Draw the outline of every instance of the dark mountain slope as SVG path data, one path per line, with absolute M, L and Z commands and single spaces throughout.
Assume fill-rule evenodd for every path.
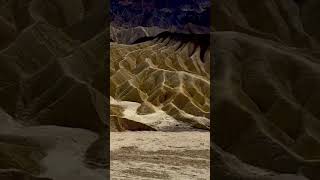
M 247 0 L 243 1 L 216 1 L 214 15 L 216 22 L 214 26 L 215 32 L 212 33 L 213 55 L 212 99 L 213 127 L 212 141 L 215 145 L 212 150 L 213 154 L 212 174 L 214 178 L 219 179 L 307 179 L 314 180 L 319 179 L 319 173 L 320 161 L 320 118 L 319 113 L 320 97 L 318 93 L 320 89 L 320 61 L 318 53 L 319 46 L 316 36 L 306 28 L 307 20 L 303 19 L 301 5 L 292 0 L 270 1 L 260 1 Z
M 107 130 L 108 124 L 106 115 L 108 98 L 106 84 L 106 62 L 108 55 L 106 50 L 107 10 L 106 1 L 88 1 L 76 0 L 68 1 L 10 0 L 8 1 L 0 1 L 0 27 L 1 31 L 0 56 L 0 122 L 1 126 L 0 139 L 1 148 L 0 179 L 43 179 L 34 176 L 47 177 L 51 179 L 69 179 L 73 177 L 77 179 L 105 179 L 107 174 L 95 170 L 96 168 L 104 170 L 107 166 Z M 72 174 L 75 170 L 82 171 L 83 175 Z M 91 143 L 95 148 L 95 155 L 91 154 Z M 13 161 L 8 163 L 6 159 L 14 156 Z M 21 144 L 21 140 L 33 143 Z M 55 166 L 58 160 L 60 166 Z

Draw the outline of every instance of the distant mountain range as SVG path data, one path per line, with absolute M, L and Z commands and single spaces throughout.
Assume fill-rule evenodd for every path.
M 111 26 L 119 28 L 124 28 L 128 29 L 138 27 L 157 27 L 161 29 L 165 29 L 176 32 L 190 33 L 203 34 L 208 34 L 210 31 L 210 0 L 202 0 L 198 1 L 194 0 L 177 0 L 165 1 L 155 0 L 151 1 L 133 0 L 120 1 L 112 0 L 111 3 L 110 17 L 111 19 Z

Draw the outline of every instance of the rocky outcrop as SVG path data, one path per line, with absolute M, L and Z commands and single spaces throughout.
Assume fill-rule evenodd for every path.
M 120 131 L 127 131 L 125 130 L 134 131 L 154 131 L 155 129 L 149 126 L 139 122 L 125 118 L 123 114 L 124 108 L 124 107 L 117 105 L 111 104 L 110 124 L 110 130 L 111 132 Z
M 143 41 L 147 40 L 151 40 L 158 35 L 162 33 L 168 31 L 165 29 L 163 29 L 159 27 L 143 27 L 141 26 L 130 28 L 116 27 L 118 26 L 111 25 L 110 28 L 110 38 L 112 42 L 115 42 L 123 44 L 133 44 L 137 43 L 141 40 Z
M 154 113 L 155 111 L 155 110 L 152 104 L 148 102 L 145 102 L 141 103 L 141 104 L 137 110 L 137 114 L 143 115 L 148 114 Z

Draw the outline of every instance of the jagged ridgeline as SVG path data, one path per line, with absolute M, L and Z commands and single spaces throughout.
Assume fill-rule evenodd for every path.
M 210 97 L 210 68 L 209 35 L 194 35 L 164 32 L 153 38 L 144 38 L 137 40 L 135 44 L 129 45 L 115 43 L 111 43 L 110 53 L 111 57 L 110 72 L 111 72 L 110 87 L 111 102 L 114 106 L 111 114 L 113 122 L 117 124 L 113 130 L 119 130 L 128 129 L 127 121 L 132 121 L 135 123 L 142 123 L 137 126 L 131 126 L 129 129 L 159 130 L 168 128 L 174 130 L 182 127 L 210 129 Z M 138 118 L 132 115 L 128 115 L 130 108 L 119 101 L 135 102 L 135 108 L 130 110 L 138 116 L 146 116 L 158 113 L 159 116 L 167 117 L 173 119 L 166 124 L 166 118 L 158 122 L 155 120 L 144 120 L 144 118 Z M 143 129 L 141 124 L 149 126 Z M 160 110 L 163 114 L 159 113 Z
M 193 34 L 209 34 L 210 30 L 210 0 L 172 0 L 168 1 L 158 0 L 129 0 L 123 1 L 113 0 L 111 3 L 110 20 L 111 18 L 110 29 L 110 36 L 111 40 L 121 43 L 130 44 L 143 37 L 153 37 L 161 33 L 166 31 Z
M 168 1 L 160 0 L 121 0 L 123 1 L 116 0 L 112 0 L 111 3 L 110 17 L 113 24 L 124 27 L 132 27 L 141 26 L 146 27 L 155 26 L 163 28 L 167 28 L 171 26 L 174 26 L 178 28 L 182 28 L 189 23 L 209 28 L 210 24 L 210 0 L 172 0 Z

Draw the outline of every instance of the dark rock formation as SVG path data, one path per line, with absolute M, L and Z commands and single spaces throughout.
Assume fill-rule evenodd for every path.
M 188 24 L 192 24 L 202 26 L 208 30 L 209 30 L 210 21 L 209 17 L 210 11 L 210 1 L 208 0 L 196 1 L 198 0 L 172 0 L 167 2 L 158 0 L 149 2 L 147 1 L 132 1 L 129 3 L 124 4 L 117 0 L 111 0 L 111 10 L 110 12 L 112 24 L 123 27 L 135 27 L 140 26 L 147 27 L 154 26 L 167 29 L 171 27 L 175 27 L 176 29 L 185 30 L 185 26 Z M 207 33 L 210 31 L 202 32 L 203 33 Z
M 314 180 L 319 179 L 319 173 L 313 173 L 319 171 L 320 163 L 320 131 L 319 100 L 320 81 L 319 50 L 316 24 L 310 24 L 317 17 L 318 11 L 312 8 L 318 6 L 314 1 L 296 2 L 292 0 L 271 1 L 267 0 L 258 1 L 250 0 L 228 0 L 214 2 L 213 18 L 212 48 L 213 56 L 212 99 L 213 129 L 212 140 L 215 144 L 213 148 L 212 173 L 214 179 L 222 179 L 307 179 Z
M 58 0 L 49 1 L 45 0 L 9 0 L 0 2 L 0 107 L 7 116 L 0 116 L 0 121 L 4 128 L 0 133 L 0 179 L 44 179 L 32 177 L 36 176 L 55 176 L 54 172 L 56 167 L 50 166 L 50 152 L 60 151 L 63 156 L 63 141 L 68 141 L 76 147 L 82 147 L 90 149 L 90 143 L 94 143 L 94 133 L 101 138 L 106 136 L 108 123 L 106 114 L 108 98 L 105 78 L 107 57 L 106 45 L 107 13 L 107 1 L 93 0 L 89 1 L 77 0 L 68 1 Z M 76 159 L 89 158 L 86 162 L 99 165 L 95 168 L 105 168 L 105 159 L 101 158 L 92 158 L 84 152 L 76 153 L 80 157 Z M 18 137 L 36 143 L 32 145 L 16 143 Z M 61 128 L 61 137 L 68 138 L 61 142 L 59 137 L 56 141 L 51 140 L 60 130 Z M 63 173 L 56 176 L 62 179 L 67 178 L 71 174 L 66 169 Z M 108 142 L 103 142 L 96 150 L 106 151 Z M 73 139 L 80 137 L 77 133 L 84 134 L 77 141 Z M 48 127 L 47 134 L 42 132 Z M 14 138 L 7 139 L 8 135 Z M 100 157 L 105 155 L 96 154 Z M 74 137 L 68 139 L 69 135 Z
M 111 20 L 111 32 L 110 36 L 112 40 L 121 43 L 130 44 L 134 43 L 137 39 L 145 37 L 153 37 L 165 31 L 168 31 L 176 33 L 199 34 L 209 34 L 210 30 L 210 0 L 181 0 L 176 0 L 164 1 L 160 0 L 150 1 L 144 1 L 144 3 L 140 0 L 131 0 L 126 2 L 115 0 L 111 0 L 111 7 L 110 16 Z

